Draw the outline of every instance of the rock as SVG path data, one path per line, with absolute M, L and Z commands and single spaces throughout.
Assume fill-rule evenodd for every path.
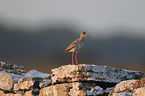
M 23 96 L 23 95 L 19 93 L 13 94 L 15 93 L 7 93 L 5 94 L 1 89 L 0 91 L 0 96 Z
M 53 85 L 52 85 L 48 87 L 46 87 L 41 89 L 40 92 L 39 96 L 54 96 L 53 93 Z
M 44 78 L 50 76 L 52 74 L 43 73 L 33 69 L 29 71 L 24 75 L 24 78 L 30 78 L 39 77 Z
M 62 83 L 64 84 L 60 84 L 52 85 L 48 87 L 42 88 L 40 91 L 40 92 L 39 96 L 68 96 L 70 88 L 72 88 L 72 84 L 70 83 Z
M 28 91 L 26 91 L 24 95 L 25 96 L 34 96 L 32 94 L 32 90 Z M 35 94 L 35 96 L 36 96 L 36 95 Z
M 25 74 L 18 82 L 19 83 L 14 85 L 14 89 L 15 91 L 22 90 L 30 90 L 33 86 L 35 81 L 36 82 L 42 82 L 40 81 L 44 78 L 48 78 L 47 77 L 51 75 L 49 74 L 43 73 L 36 70 L 31 70 Z M 38 86 L 39 88 L 39 85 Z
M 145 85 L 145 77 L 141 77 L 143 78 L 140 78 L 140 80 L 129 80 L 123 81 L 116 85 L 114 90 L 110 91 L 109 96 L 145 96 L 140 94 L 145 94 L 145 87 L 142 87 L 143 86 Z M 140 88 L 141 86 L 142 88 Z M 129 92 L 131 93 L 128 93 Z
M 14 91 L 24 90 L 28 90 L 32 88 L 29 87 L 32 87 L 34 83 L 32 80 L 32 78 L 21 78 L 16 85 L 15 83 L 14 86 Z
M 13 91 L 13 85 L 18 82 L 18 81 L 22 76 L 23 78 L 23 76 L 11 73 L 4 72 L 0 71 L 0 89 L 8 91 Z
M 101 86 L 97 86 L 93 88 L 92 87 L 91 91 L 87 91 L 86 94 L 88 95 L 92 95 L 90 96 L 94 95 L 92 96 L 101 95 L 104 93 L 103 88 L 99 87 Z
M 145 76 L 141 78 L 140 77 L 139 84 L 140 86 L 138 87 L 145 87 Z
M 6 62 L 0 61 L 0 64 L 2 64 L 2 68 L 0 68 L 0 71 L 7 72 L 7 73 L 11 73 L 19 75 L 24 75 L 26 72 L 26 70 L 24 70 L 24 66 L 13 64 L 8 63 Z
M 85 81 L 101 81 L 105 82 L 118 83 L 124 80 L 137 79 L 138 79 L 143 76 L 145 76 L 145 74 L 142 72 L 135 71 L 131 71 L 123 69 L 118 68 L 114 68 L 107 66 L 91 65 L 83 64 L 79 64 L 81 65 L 68 65 L 62 66 L 58 68 L 53 69 L 51 70 L 52 72 L 52 83 L 63 82 L 68 82 Z
M 110 94 L 110 91 L 114 90 L 115 87 L 108 87 L 110 88 L 106 88 L 104 91 L 104 93 L 108 94 L 109 92 Z
M 40 87 L 40 83 L 39 85 L 40 81 L 43 87 L 50 86 L 51 84 L 51 74 L 48 74 L 40 72 L 36 70 L 31 70 L 25 74 L 24 70 L 23 72 L 22 70 L 25 68 L 22 66 L 18 66 L 14 64 L 8 64 L 4 62 L 2 62 L 3 66 L 2 69 L 0 66 L 0 87 L 1 91 L 0 92 L 0 96 L 1 96 L 1 94 L 5 95 L 6 96 L 19 96 L 17 95 L 21 96 L 23 94 L 24 96 L 39 95 Z M 21 74 L 22 73 L 24 72 L 24 74 L 19 75 L 17 74 L 16 74 L 19 70 Z
M 43 78 L 39 85 L 41 87 L 39 88 L 44 88 L 50 86 L 52 84 L 52 80 L 48 78 L 44 78 L 44 80 Z
M 123 81 L 116 85 L 114 91 L 115 92 L 117 93 L 122 92 L 133 92 L 135 83 L 137 80 L 125 80 L 127 81 Z
M 1 89 L 0 92 L 0 96 L 3 96 L 5 94 Z
M 13 64 L 8 63 L 4 62 L 3 61 L 3 66 L 2 67 L 6 69 L 24 69 L 24 66 Z
M 72 84 L 72 89 L 71 87 L 69 95 L 74 96 L 85 96 L 86 94 L 86 90 L 85 92 L 86 88 L 85 86 L 82 86 L 86 84 L 78 83 L 80 82 L 75 82 L 73 83 Z M 89 86 L 86 85 L 88 88 Z M 91 88 L 90 87 L 90 89 L 91 89 Z
M 70 87 L 73 85 L 68 83 L 64 83 L 62 84 L 58 84 L 54 86 L 53 87 L 53 95 L 56 96 L 68 96 Z
M 123 92 L 119 93 L 113 93 L 113 95 L 108 95 L 111 96 L 132 96 L 134 95 L 130 92 Z M 138 96 L 140 96 L 139 94 Z
M 51 80 L 52 82 L 51 78 L 51 74 L 43 73 L 33 69 L 31 70 L 25 74 L 23 78 L 37 78 L 38 79 L 38 78 L 42 80 L 38 80 L 40 81 L 41 81 L 40 84 L 40 88 L 43 88 L 51 85 Z M 33 83 L 35 81 L 38 81 L 33 79 Z
M 25 70 L 19 69 L 15 69 L 9 70 L 11 69 L 5 69 L 5 72 L 9 73 L 13 73 L 19 75 L 23 75 L 27 72 Z
M 133 96 L 145 96 L 145 87 L 140 88 L 136 89 L 135 89 L 133 93 Z
M 12 91 L 14 81 L 10 75 L 4 74 L 0 72 L 0 89 L 8 91 Z
M 99 87 L 101 86 L 96 86 L 96 84 L 94 83 L 88 83 L 90 82 L 86 83 L 85 83 L 76 82 L 72 83 L 72 89 L 71 87 L 69 95 L 74 96 L 93 96 L 91 95 L 95 96 L 99 96 L 104 94 L 104 92 L 103 88 Z
M 140 80 L 136 81 L 134 88 L 135 89 L 143 87 L 145 87 L 145 77 L 141 77 L 143 78 L 140 78 Z
M 9 93 L 2 95 L 5 96 L 24 96 L 22 94 L 18 93 L 15 94 Z
M 96 96 L 99 95 L 97 96 L 104 94 L 103 88 L 102 88 L 98 86 L 97 87 L 95 83 L 86 83 L 74 82 L 72 83 L 64 83 L 60 84 L 52 85 L 51 86 L 40 89 L 40 94 L 38 95 L 43 96 L 70 96 L 68 95 L 73 96 L 87 96 L 85 95 L 89 96 L 93 96 L 92 95 Z
M 40 88 L 40 84 L 39 84 L 41 81 L 41 84 L 45 85 L 42 83 L 46 82 L 47 82 L 47 81 L 49 78 L 50 74 L 43 73 L 36 70 L 31 70 L 25 74 L 18 82 L 18 83 L 14 85 L 14 91 L 17 92 L 19 91 L 21 93 L 25 95 L 23 96 L 28 96 L 35 95 L 35 96 L 39 95 Z M 46 81 L 43 81 L 43 79 L 46 80 Z
M 40 87 L 40 82 L 43 80 L 41 78 L 37 77 L 32 79 L 35 81 L 33 86 L 32 89 L 32 93 L 34 96 L 39 95 L 39 92 L 41 88 Z
M 9 73 L 1 71 L 0 72 L 1 73 L 11 76 L 11 77 L 14 81 L 14 83 L 16 83 L 20 80 L 19 79 L 23 77 L 23 75 L 18 75 L 13 73 Z
M 89 65 L 85 64 L 81 64 L 79 65 L 70 65 L 62 66 L 58 68 L 52 69 L 52 75 L 50 74 L 40 72 L 36 70 L 31 70 L 25 74 L 21 75 L 6 72 L 5 73 L 6 69 L 0 68 L 0 79 L 0 96 L 106 96 L 110 92 L 109 96 L 131 96 L 134 94 L 141 94 L 145 91 L 140 90 L 138 87 L 140 87 L 144 86 L 144 77 L 139 80 L 129 80 L 132 79 L 138 79 L 143 76 L 145 76 L 145 74 L 142 72 L 125 70 L 125 69 L 116 68 L 112 68 L 107 66 Z M 12 68 L 16 70 L 21 70 L 16 66 L 12 65 L 10 66 L 6 68 L 11 70 L 11 68 Z M 133 90 L 136 88 L 138 88 L 139 89 Z M 122 81 L 125 80 L 127 81 Z M 115 85 L 115 90 L 114 88 Z

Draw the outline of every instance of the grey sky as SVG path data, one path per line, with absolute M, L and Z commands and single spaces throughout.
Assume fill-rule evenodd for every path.
M 11 21 L 12 23 L 23 22 L 33 24 L 38 24 L 39 26 L 40 21 L 47 21 L 64 20 L 68 21 L 73 24 L 78 26 L 80 29 L 87 30 L 95 30 L 98 28 L 106 28 L 104 29 L 112 28 L 119 25 L 128 26 L 133 28 L 145 30 L 145 10 L 144 12 L 145 6 L 145 0 L 56 0 L 6 0 L 0 0 L 0 18 L 9 22 Z

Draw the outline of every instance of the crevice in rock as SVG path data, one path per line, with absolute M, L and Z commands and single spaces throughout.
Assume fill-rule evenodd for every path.
M 67 83 L 71 83 L 75 82 L 84 83 L 95 83 L 96 85 L 94 86 L 99 86 L 104 89 L 108 88 L 109 87 L 113 87 L 118 83 L 113 83 L 100 81 L 71 81 L 69 82 L 65 81 L 63 82 L 58 82 L 51 84 L 53 85 Z
M 35 77 L 34 79 L 33 77 L 34 83 L 34 85 L 32 87 L 32 95 L 35 95 L 33 96 L 38 95 L 39 95 L 39 92 L 41 88 L 40 88 L 39 84 L 42 80 L 43 79 L 39 77 Z
M 0 89 L 2 91 L 6 94 L 8 93 L 12 93 L 15 94 L 15 92 L 13 91 L 11 91 Z
M 31 86 L 29 89 L 20 89 L 15 92 L 15 93 L 19 93 L 24 94 L 26 92 L 31 90 Z
M 100 87 L 104 89 L 102 90 L 104 90 L 109 87 L 114 87 L 117 83 L 104 82 L 98 81 L 83 81 L 80 83 L 95 83 L 97 87 L 98 86 L 100 86 Z
M 42 81 L 35 81 L 33 86 L 32 87 L 32 95 L 39 95 L 39 92 L 41 88 L 39 87 L 39 83 Z

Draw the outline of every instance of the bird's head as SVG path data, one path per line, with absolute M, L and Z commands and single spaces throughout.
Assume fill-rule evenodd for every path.
M 80 36 L 83 37 L 87 36 L 87 37 L 89 36 L 85 33 L 87 32 L 81 32 Z

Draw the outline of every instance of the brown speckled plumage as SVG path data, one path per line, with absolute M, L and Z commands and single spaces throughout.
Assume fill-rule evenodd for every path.
M 71 43 L 64 51 L 65 52 L 73 52 L 72 55 L 72 65 L 74 63 L 73 58 L 74 52 L 76 52 L 76 56 L 75 57 L 76 61 L 76 65 L 78 65 L 77 59 L 77 55 L 78 51 L 82 48 L 85 35 L 86 36 L 89 36 L 85 34 L 87 33 L 83 32 L 81 32 L 80 37 Z

